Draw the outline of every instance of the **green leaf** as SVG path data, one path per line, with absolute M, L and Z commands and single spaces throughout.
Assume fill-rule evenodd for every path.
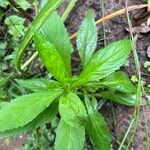
M 25 88 L 31 91 L 37 92 L 42 91 L 47 89 L 47 85 L 48 85 L 50 81 L 46 80 L 48 79 L 40 78 L 35 78 L 31 79 L 25 79 L 27 80 L 18 79 L 16 80 L 19 85 L 20 86 Z
M 68 34 L 66 29 L 60 17 L 57 13 L 58 12 L 54 12 L 47 20 L 43 25 L 40 30 L 45 36 L 49 41 L 50 43 L 54 44 L 62 59 L 64 63 L 65 67 L 65 71 L 67 76 L 71 76 L 71 60 L 72 46 L 71 42 L 70 42 Z
M 85 138 L 85 130 L 84 126 L 73 127 L 68 125 L 69 124 L 67 124 L 62 120 L 61 120 L 58 126 L 56 134 L 55 149 L 56 150 L 83 150 Z
M 15 15 L 11 15 L 13 16 L 10 16 L 5 19 L 5 23 L 9 26 L 20 25 L 20 24 L 24 24 L 25 19 L 21 17 Z
M 31 4 L 26 0 L 16 0 L 17 4 L 19 4 L 21 8 L 23 8 L 25 10 L 31 7 Z
M 49 1 L 48 1 L 46 5 L 45 5 L 37 16 L 32 23 L 31 26 L 33 26 L 37 29 L 35 30 L 38 30 L 54 11 L 60 6 L 63 1 L 64 0 L 51 0 Z M 20 65 L 21 67 L 21 59 L 24 52 L 26 48 L 33 36 L 33 33 L 30 27 L 29 28 L 24 37 L 23 38 L 22 42 L 21 42 L 18 50 L 16 54 L 16 57 L 14 58 L 15 64 L 16 62 L 17 69 L 21 70 Z
M 0 109 L 1 109 L 9 102 L 0 102 Z
M 97 35 L 97 30 L 96 25 L 93 15 L 94 14 L 90 11 L 89 11 L 86 17 L 82 23 L 79 29 L 77 37 L 77 49 L 78 49 L 81 60 L 83 66 L 85 67 L 86 65 L 89 61 L 96 48 L 98 36 Z
M 119 41 L 113 42 L 113 43 L 105 47 L 101 50 L 94 54 L 85 68 L 81 73 L 79 76 L 79 78 L 74 84 L 74 86 L 81 85 L 83 85 L 90 81 L 98 81 L 98 80 L 103 78 L 117 70 L 121 66 L 124 64 L 129 55 L 131 51 L 132 45 L 130 40 L 121 40 Z
M 130 81 L 128 77 L 125 73 L 121 71 L 116 71 L 118 72 L 113 73 L 110 75 L 109 75 L 104 79 L 99 82 L 91 83 L 91 86 L 101 87 L 105 87 L 105 86 L 109 89 L 111 89 L 127 93 L 135 93 L 136 91 L 136 89 L 132 82 Z
M 41 92 L 45 90 L 52 89 L 52 90 L 55 89 L 61 89 L 61 84 L 58 82 L 54 80 L 50 80 L 43 78 L 35 78 L 31 79 L 28 79 L 24 80 L 18 79 L 20 80 L 16 80 L 19 85 L 19 86 L 24 87 L 24 88 L 34 92 Z
M 129 106 L 134 106 L 136 102 L 136 95 L 135 94 L 127 93 L 120 93 L 109 91 L 103 91 L 105 92 L 101 92 L 99 95 L 100 97 L 111 100 L 120 104 L 126 105 Z
M 6 18 L 5 23 L 9 26 L 21 25 L 22 24 L 23 26 L 25 19 L 16 15 L 11 15 L 13 16 L 10 16 Z
M 8 0 L 0 0 L 0 7 L 8 8 L 7 7 L 7 5 L 10 3 L 6 1 Z
M 0 86 L 5 80 L 5 78 L 0 76 Z
M 84 119 L 85 120 L 87 116 L 85 108 L 82 102 L 78 96 L 74 93 L 70 93 L 66 95 L 63 95 L 60 97 L 59 110 L 61 116 L 64 121 L 70 126 L 75 127 L 79 126 L 84 123 Z
M 3 58 L 6 52 L 6 50 L 5 50 L 7 46 L 7 42 L 0 42 L 0 59 L 2 56 Z
M 86 122 L 86 126 L 85 126 L 92 140 L 95 145 L 97 150 L 111 150 L 111 136 L 109 132 L 109 130 L 107 126 L 108 126 L 103 117 L 99 112 L 94 109 L 90 102 L 88 98 L 85 99 L 88 114 L 88 118 Z
M 58 102 L 54 102 L 56 101 L 52 102 L 52 104 L 41 113 L 34 119 L 30 122 L 22 127 L 20 127 L 16 129 L 8 130 L 2 133 L 0 133 L 0 139 L 6 138 L 11 136 L 12 137 L 17 136 L 26 132 L 31 131 L 45 124 L 50 122 L 53 118 L 54 120 L 54 118 L 58 112 Z
M 10 16 L 5 19 L 5 22 L 8 26 L 8 30 L 9 28 L 8 32 L 12 35 L 13 35 L 13 38 L 23 37 L 21 36 L 24 34 L 24 30 L 25 28 L 23 24 L 24 24 L 25 19 L 15 15 L 11 15 L 13 16 Z
M 51 80 L 47 85 L 48 90 L 49 89 L 53 89 L 51 90 L 56 89 L 61 89 L 62 87 L 61 83 L 54 80 Z
M 3 107 L 2 108 L 0 111 L 0 131 L 3 131 L 12 129 L 24 126 L 25 125 L 31 121 L 36 117 L 45 109 L 49 106 L 52 101 L 60 95 L 62 91 L 61 90 L 57 91 L 56 90 L 54 91 L 50 91 L 39 93 L 35 93 L 22 96 L 15 99 L 10 102 Z
M 40 9 L 40 10 L 45 6 L 48 1 L 49 0 L 41 0 Z
M 53 76 L 59 81 L 63 81 L 65 77 L 65 68 L 64 63 L 61 56 L 60 55 L 57 50 L 55 46 L 47 41 L 42 34 L 39 34 L 36 30 L 32 30 L 34 31 L 34 39 L 36 47 L 38 51 L 39 55 L 42 60 L 43 63 L 50 73 L 52 73 Z

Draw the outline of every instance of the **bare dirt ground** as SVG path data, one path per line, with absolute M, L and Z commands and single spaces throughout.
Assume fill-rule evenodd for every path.
M 12 139 L 7 139 L 3 141 L 0 141 L 0 150 L 22 150 L 23 149 L 23 145 L 25 141 L 26 137 L 27 136 L 19 136 L 19 137 Z
M 110 103 L 101 110 L 106 117 L 109 123 L 110 129 L 115 138 L 113 144 L 114 150 L 116 150 L 118 146 L 117 141 L 120 141 L 123 137 L 129 125 L 132 113 L 133 108 L 130 108 L 119 105 L 114 105 L 114 112 L 115 116 L 113 115 Z M 102 4 L 101 0 L 79 0 L 65 23 L 70 33 L 71 34 L 77 31 L 88 9 L 92 9 L 95 12 L 96 20 L 102 17 Z M 128 24 L 126 15 L 123 15 L 110 20 L 105 23 L 106 42 L 109 43 L 116 40 L 125 38 L 129 37 L 129 32 L 125 29 L 128 28 Z M 146 115 L 148 129 L 150 134 L 150 106 L 145 106 L 140 108 L 140 113 L 137 131 L 133 142 L 131 148 L 135 150 L 147 150 L 146 145 L 146 141 L 145 118 Z M 142 81 L 146 84 L 150 83 L 150 76 L 147 71 L 144 67 L 144 62 L 150 60 L 147 55 L 147 49 L 150 44 L 150 36 L 149 31 L 145 33 L 138 33 L 137 45 L 137 49 L 141 65 Z M 110 13 L 125 7 L 124 0 L 105 0 L 105 5 L 104 9 L 105 15 L 110 14 Z M 12 141 L 6 140 L 6 143 L 0 142 L 0 150 L 9 150 L 22 149 L 21 146 L 24 141 L 24 136 L 22 139 L 18 138 Z M 133 55 L 131 55 L 128 67 L 122 68 L 127 72 L 130 77 L 136 74 L 136 71 L 134 63 Z M 98 46 L 100 49 L 104 44 L 103 25 L 98 26 L 99 30 L 99 39 Z M 139 4 L 143 4 L 147 1 L 141 0 L 129 0 L 128 6 Z M 134 21 L 134 15 L 140 12 L 135 11 L 130 14 L 133 22 L 133 27 L 138 26 L 141 26 L 141 24 L 139 25 L 138 22 Z M 74 63 L 73 66 L 80 67 Z M 115 117 L 115 123 L 112 118 Z

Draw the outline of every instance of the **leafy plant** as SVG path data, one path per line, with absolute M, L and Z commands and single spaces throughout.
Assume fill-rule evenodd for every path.
M 67 31 L 58 14 L 55 11 L 47 20 L 38 32 L 37 29 L 42 24 L 40 23 L 35 29 L 33 25 L 28 32 L 32 33 L 24 43 L 28 43 L 32 36 L 34 37 L 34 42 L 42 62 L 53 77 L 52 79 L 37 79 L 19 80 L 17 81 L 20 86 L 24 86 L 27 89 L 32 92 L 32 93 L 19 97 L 3 105 L 0 110 L 0 126 L 1 138 L 9 136 L 15 136 L 25 132 L 30 131 L 50 121 L 59 113 L 61 117 L 56 133 L 55 146 L 55 150 L 83 150 L 85 139 L 85 130 L 87 130 L 94 144 L 96 149 L 107 150 L 111 150 L 111 136 L 104 117 L 99 113 L 96 107 L 96 101 L 104 98 L 115 102 L 121 104 L 129 106 L 135 106 L 135 88 L 133 84 L 123 72 L 117 71 L 126 61 L 131 51 L 132 47 L 131 41 L 127 39 L 114 42 L 94 53 L 97 41 L 97 31 L 92 12 L 89 12 L 80 27 L 77 37 L 77 48 L 80 56 L 83 69 L 79 75 L 72 74 L 71 67 L 71 55 L 73 51 L 73 47 L 69 39 Z M 23 50 L 27 46 L 23 44 L 22 49 Z
M 14 65 L 12 60 L 14 55 L 17 53 L 15 53 L 18 49 L 18 42 L 20 42 L 26 31 L 28 23 L 28 21 L 24 21 L 27 19 L 21 17 L 19 14 L 18 10 L 14 7 L 12 6 L 8 0 L 0 0 L 0 6 L 4 8 L 1 9 L 3 10 L 0 15 L 1 31 L 0 52 L 0 78 L 5 78 L 6 80 L 4 83 L 0 84 L 0 101 L 7 101 L 16 97 L 22 93 L 23 94 L 27 93 L 26 92 L 25 89 L 21 89 L 16 83 L 14 80 L 19 74 L 16 71 L 15 65 Z M 24 9 L 29 9 L 32 5 L 33 9 L 37 4 L 37 0 L 35 0 L 29 3 L 27 0 L 18 0 L 14 1 L 18 4 L 18 7 L 20 7 Z M 34 44 L 29 46 L 27 56 L 31 51 L 31 50 L 35 49 Z M 11 6 L 11 9 L 8 8 Z M 9 9 L 9 11 L 6 10 Z M 25 75 L 20 75 L 23 76 Z
M 60 119 L 56 118 L 52 120 L 51 123 L 44 125 L 37 129 L 33 131 L 32 130 L 32 134 L 28 136 L 24 146 L 24 150 L 35 150 L 39 149 L 41 150 L 54 149 L 55 132 L 57 128 L 59 121 L 59 120 Z
M 26 10 L 27 9 L 31 7 L 31 4 L 26 0 L 16 0 L 17 4 L 19 4 L 22 8 Z M 7 0 L 0 0 L 0 6 L 6 8 L 9 3 Z
M 16 41 L 21 37 L 23 36 L 24 32 L 23 30 L 25 29 L 24 24 L 23 26 L 25 19 L 15 15 L 11 15 L 13 16 L 8 17 L 5 19 L 5 23 L 8 27 L 9 28 L 8 31 L 10 35 L 13 35 L 14 41 Z

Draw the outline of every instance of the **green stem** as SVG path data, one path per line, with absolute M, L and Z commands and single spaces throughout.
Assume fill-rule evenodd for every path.
M 105 22 L 103 22 L 103 33 L 104 43 L 105 47 L 107 43 L 106 42 L 106 37 L 105 26 Z M 102 17 L 105 17 L 105 11 L 104 0 L 101 1 L 102 13 Z
M 21 70 L 23 70 L 36 58 L 38 54 L 38 51 L 36 51 L 26 62 L 22 65 Z
M 136 44 L 135 39 L 132 33 L 132 24 L 130 19 L 128 10 L 127 8 L 128 8 L 127 4 L 127 0 L 126 0 L 126 14 L 129 27 L 131 38 L 132 39 L 133 51 L 134 58 L 136 69 L 138 73 L 138 84 L 136 96 L 136 108 L 135 106 L 136 110 L 134 112 L 134 122 L 133 131 L 129 140 L 128 144 L 126 148 L 126 150 L 128 150 L 135 136 L 137 129 L 138 125 L 139 111 L 139 107 L 141 103 L 142 97 L 141 99 L 142 94 L 142 90 L 141 77 L 140 64 L 136 48 Z
M 125 150 L 129 150 L 129 148 L 131 144 L 132 143 L 136 133 L 138 125 L 139 113 L 139 107 L 134 113 L 134 119 L 135 117 L 134 124 L 134 128 L 132 134 L 130 138 L 127 146 Z
M 112 14 L 114 15 L 109 14 L 111 15 L 105 16 L 105 17 L 100 19 L 96 21 L 97 25 L 99 25 L 99 24 L 108 20 L 117 16 L 124 14 L 123 10 L 122 13 L 120 9 L 119 11 L 118 11 L 114 13 Z M 147 5 L 143 4 L 145 5 L 138 5 L 138 7 L 136 6 L 132 6 L 128 8 L 130 12 L 131 11 L 137 9 L 139 9 L 147 7 Z M 70 38 L 70 39 L 74 39 L 76 37 L 77 33 L 73 34 Z M 19 59 L 19 63 L 16 64 L 19 64 L 21 60 L 21 59 L 20 57 Z M 20 53 L 23 54 L 23 52 Z M 20 68 L 20 66 L 17 67 Z
M 129 126 L 123 139 L 118 149 L 119 150 L 121 150 L 123 146 L 125 141 L 126 141 L 128 135 L 134 122 L 134 117 L 131 121 L 131 122 Z
M 71 1 L 65 11 L 61 18 L 64 23 L 65 20 L 68 16 L 75 4 L 77 0 L 71 0 Z M 38 54 L 37 50 L 26 62 L 22 65 L 21 70 L 23 70 L 36 58 Z
M 69 4 L 61 18 L 64 23 L 65 21 L 72 10 L 75 5 L 75 3 L 78 1 L 76 0 L 71 0 Z

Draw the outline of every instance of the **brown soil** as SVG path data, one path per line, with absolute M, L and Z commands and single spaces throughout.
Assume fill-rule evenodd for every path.
M 111 131 L 115 138 L 114 142 L 113 140 L 114 149 L 117 149 L 118 147 L 117 141 L 121 141 L 129 125 L 132 114 L 132 112 L 133 108 L 129 108 L 124 106 L 118 105 L 114 105 L 115 119 L 116 119 L 115 123 L 113 120 L 111 105 L 109 104 L 105 106 L 105 107 L 102 111 L 103 113 L 106 117 L 108 121 L 110 128 Z M 77 31 L 83 19 L 86 14 L 88 9 L 92 9 L 95 13 L 96 19 L 98 19 L 102 17 L 102 12 L 101 1 L 99 0 L 79 0 L 67 20 L 66 23 L 68 30 L 71 34 Z M 125 28 L 129 27 L 128 26 L 126 15 L 122 15 L 122 16 L 117 17 L 106 22 L 105 24 L 106 42 L 109 43 L 116 40 L 121 39 L 123 39 L 129 37 L 129 33 L 127 32 Z M 146 143 L 145 119 L 144 115 L 144 113 L 147 119 L 147 124 L 149 131 L 149 135 L 150 133 L 150 110 L 148 106 L 144 106 L 146 107 L 141 107 L 139 119 L 138 123 L 138 127 L 131 149 L 140 150 L 147 150 Z M 150 34 L 148 33 L 144 33 L 142 34 L 138 34 L 137 47 L 137 49 L 141 65 L 142 77 L 143 82 L 146 84 L 150 83 L 150 76 L 147 71 L 144 67 L 144 63 L 147 59 L 148 62 L 147 52 L 146 54 L 147 49 L 150 44 Z M 125 7 L 125 5 L 124 0 L 105 0 L 105 5 L 104 12 L 105 10 L 105 15 L 110 14 L 110 13 Z M 22 143 L 22 140 L 18 139 L 17 140 L 12 142 L 16 143 L 11 145 L 9 149 L 6 145 L 10 143 L 6 141 L 6 144 L 0 143 L 0 150 L 13 150 L 20 147 Z M 130 66 L 126 66 L 124 70 L 128 73 L 129 76 L 136 75 L 136 71 L 134 63 L 133 55 L 131 55 L 129 65 L 130 63 Z M 99 31 L 99 37 L 98 46 L 99 48 L 103 46 L 104 45 L 103 32 L 103 27 L 101 24 L 99 27 L 98 25 Z M 139 4 L 143 4 L 146 2 L 143 0 L 129 0 L 131 1 L 127 4 L 130 6 L 130 5 Z M 133 26 L 137 26 L 136 22 L 133 22 Z M 134 12 L 130 14 L 133 19 Z M 19 146 L 15 146 L 19 144 Z M 75 66 L 78 67 L 80 66 Z
M 9 139 L 7 139 L 3 141 L 0 141 L 0 150 L 22 150 L 22 147 L 25 141 L 26 137 L 27 136 L 18 136 L 20 137 Z

